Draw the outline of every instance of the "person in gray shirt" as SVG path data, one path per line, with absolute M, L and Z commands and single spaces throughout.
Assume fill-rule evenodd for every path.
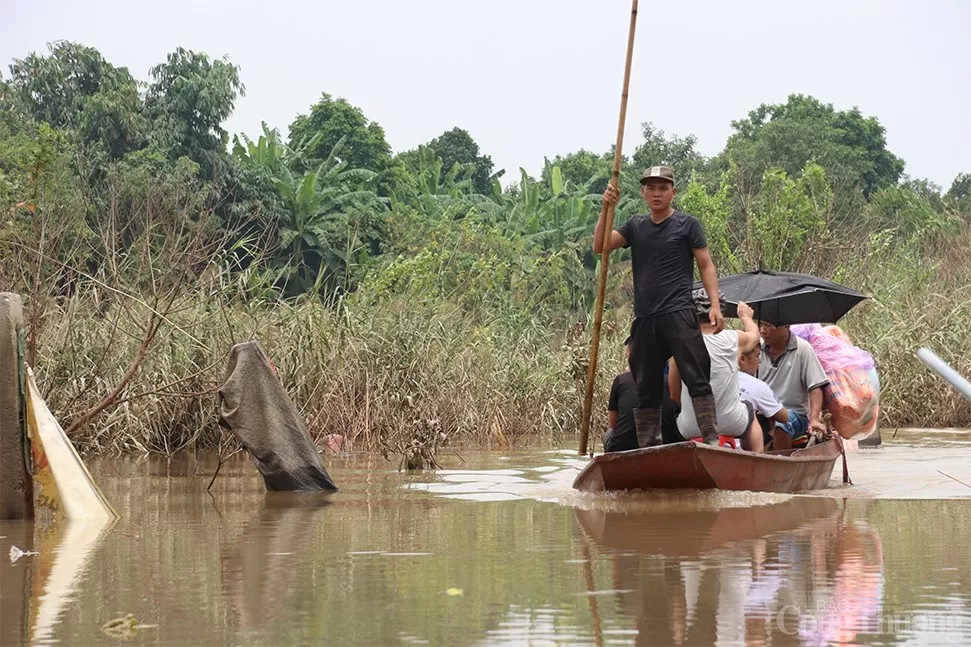
M 789 326 L 776 326 L 760 320 L 759 327 L 762 343 L 758 377 L 770 387 L 776 397 L 788 411 L 788 421 L 784 423 L 777 422 L 773 436 L 773 449 L 797 448 L 806 446 L 810 432 L 825 433 L 825 425 L 821 418 L 824 394 L 823 389 L 830 383 L 814 351 L 808 342 L 791 333 Z

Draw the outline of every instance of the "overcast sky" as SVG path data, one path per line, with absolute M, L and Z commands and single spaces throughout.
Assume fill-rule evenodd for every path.
M 307 111 L 323 91 L 349 100 L 384 127 L 394 152 L 412 148 L 457 125 L 465 128 L 512 180 L 521 166 L 537 175 L 544 157 L 579 150 L 607 151 L 615 137 L 630 5 L 629 0 L 400 0 L 340 1 L 170 0 L 164 3 L 133 0 L 1 0 L 0 65 L 6 77 L 9 63 L 62 38 L 97 47 L 108 60 L 147 80 L 148 70 L 177 45 L 228 58 L 240 66 L 246 92 L 226 126 L 231 133 L 258 134 L 261 120 L 285 132 L 296 114 Z M 683 0 L 664 2 L 640 1 L 624 151 L 631 151 L 640 139 L 639 125 L 647 120 L 669 133 L 697 135 L 699 151 L 709 156 L 723 149 L 731 123 L 762 103 L 784 102 L 789 93 L 808 93 L 843 110 L 856 106 L 885 125 L 889 149 L 905 160 L 907 174 L 949 187 L 956 174 L 971 171 L 971 0 L 821 0 L 814 2 Z

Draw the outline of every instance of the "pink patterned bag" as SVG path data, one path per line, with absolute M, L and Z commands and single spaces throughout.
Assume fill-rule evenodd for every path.
M 816 354 L 830 382 L 824 393 L 824 404 L 831 416 L 833 426 L 843 438 L 865 437 L 876 430 L 879 417 L 879 385 L 877 380 L 874 360 L 869 353 L 853 345 L 844 331 L 837 326 L 823 327 L 818 324 L 791 325 L 791 332 L 809 342 Z

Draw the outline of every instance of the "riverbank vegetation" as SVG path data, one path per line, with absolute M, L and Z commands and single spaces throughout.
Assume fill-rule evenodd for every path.
M 549 156 L 539 177 L 498 169 L 465 129 L 452 127 L 417 149 L 393 153 L 382 128 L 348 100 L 325 94 L 285 129 L 266 124 L 258 135 L 231 135 L 222 127 L 244 89 L 242 71 L 230 62 L 178 48 L 141 81 L 88 46 L 63 42 L 14 62 L 0 84 L 0 288 L 23 295 L 28 326 L 28 358 L 50 406 L 82 452 L 173 452 L 219 444 L 217 392 L 229 347 L 240 341 L 259 339 L 315 435 L 344 434 L 360 449 L 405 456 L 414 445 L 575 443 L 588 357 L 598 261 L 590 242 L 613 157 L 609 148 Z M 647 165 L 671 163 L 679 174 L 678 206 L 702 219 L 721 276 L 758 267 L 808 272 L 844 283 L 874 296 L 840 322 L 855 342 L 875 355 L 883 387 L 882 425 L 968 426 L 971 407 L 912 356 L 918 345 L 928 345 L 967 376 L 971 369 L 971 174 L 962 174 L 946 189 L 906 174 L 904 162 L 888 150 L 879 120 L 799 94 L 739 117 L 722 153 L 708 159 L 697 151 L 695 137 L 669 135 L 648 123 L 627 139 L 617 223 L 642 209 L 636 180 Z M 607 388 L 622 365 L 622 343 L 631 319 L 629 255 L 612 255 L 593 430 L 602 432 Z

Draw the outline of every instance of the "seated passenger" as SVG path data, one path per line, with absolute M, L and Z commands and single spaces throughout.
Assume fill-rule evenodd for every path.
M 710 359 L 710 381 L 715 403 L 717 428 L 720 436 L 729 436 L 742 439 L 742 449 L 758 452 L 763 452 L 762 432 L 755 419 L 754 408 L 742 402 L 739 396 L 738 361 L 739 354 L 751 351 L 759 342 L 759 331 L 753 319 L 753 310 L 744 303 L 738 303 L 738 314 L 743 326 L 743 331 L 727 330 L 717 333 L 707 318 L 711 305 L 705 290 L 700 289 L 692 292 L 701 331 Z M 685 439 L 701 437 L 690 396 L 681 397 L 687 391 L 680 379 L 676 363 L 673 358 L 670 362 L 669 381 L 672 401 L 682 407 L 677 419 L 678 430 Z
M 773 439 L 773 432 L 776 423 L 784 424 L 788 422 L 788 410 L 780 403 L 766 383 L 755 377 L 758 373 L 761 349 L 758 345 L 747 353 L 741 353 L 739 359 L 739 381 L 740 399 L 752 406 L 755 411 L 757 421 L 763 432 L 763 439 L 767 446 Z
M 808 342 L 791 333 L 788 325 L 778 326 L 762 321 L 758 325 L 763 340 L 758 377 L 770 387 L 776 397 L 788 411 L 788 422 L 777 423 L 774 432 L 774 449 L 781 449 L 806 447 L 809 432 L 825 433 L 826 429 L 821 417 L 823 402 L 823 388 L 830 383 L 814 351 Z
M 608 430 L 603 438 L 604 452 L 626 451 L 638 448 L 638 441 L 634 424 L 633 411 L 637 404 L 637 395 L 631 372 L 627 371 L 614 377 L 608 400 Z M 625 339 L 625 358 L 629 361 L 631 337 Z

